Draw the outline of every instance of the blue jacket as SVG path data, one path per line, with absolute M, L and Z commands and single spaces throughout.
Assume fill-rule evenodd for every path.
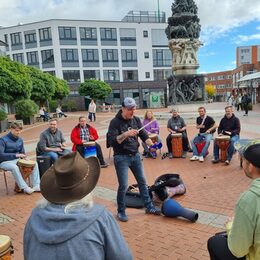
M 0 163 L 4 161 L 7 161 L 17 159 L 16 156 L 17 153 L 25 153 L 24 146 L 22 138 L 13 136 L 13 135 L 10 131 L 8 134 L 0 138 Z
M 101 260 L 105 259 L 112 260 L 128 260 L 133 259 L 126 243 L 121 233 L 118 225 L 112 215 L 102 205 L 95 205 L 89 209 L 77 208 L 68 213 L 64 213 L 64 205 L 50 204 L 43 208 L 34 208 L 31 215 L 26 225 L 24 233 L 24 259 L 27 260 L 55 260 L 59 259 L 66 260 Z

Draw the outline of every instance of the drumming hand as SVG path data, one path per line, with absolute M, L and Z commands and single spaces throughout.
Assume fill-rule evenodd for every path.
M 17 155 L 16 153 L 16 158 L 22 158 L 22 159 L 26 157 L 26 155 L 24 154 L 18 153 Z
M 225 131 L 226 134 L 231 135 L 231 132 L 229 131 Z
M 61 148 L 57 147 L 58 148 L 53 148 L 53 151 L 58 152 L 62 152 L 63 150 Z
M 89 139 L 90 141 L 94 141 L 94 137 L 91 135 L 89 135 Z

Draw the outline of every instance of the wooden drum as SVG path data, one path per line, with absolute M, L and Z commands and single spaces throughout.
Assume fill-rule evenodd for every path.
M 182 157 L 183 152 L 182 139 L 182 134 L 180 133 L 174 133 L 176 134 L 171 134 L 172 140 L 172 151 L 173 157 L 179 158 Z
M 3 260 L 9 260 L 13 259 L 11 257 L 12 252 L 13 254 L 13 248 L 10 237 L 5 235 L 0 235 L 0 259 Z
M 83 143 L 84 147 L 84 158 L 89 158 L 87 157 L 95 156 L 96 158 L 97 154 L 96 143 L 93 141 L 89 141 L 91 142 L 87 142 Z
M 224 162 L 227 160 L 227 151 L 230 144 L 230 136 L 222 135 L 224 136 L 217 136 L 215 139 L 215 141 L 218 146 L 220 150 L 220 159 L 223 163 Z
M 149 138 L 151 139 L 153 143 L 157 143 L 158 141 L 158 135 L 154 133 L 150 133 L 152 134 L 149 134 Z
M 22 176 L 25 181 L 30 178 L 30 174 L 31 175 L 33 170 L 36 163 L 36 162 L 32 160 L 21 159 L 17 161 L 17 166 L 18 166 Z M 17 184 L 16 182 L 15 184 L 15 189 L 13 189 L 17 192 L 22 192 L 22 191 Z

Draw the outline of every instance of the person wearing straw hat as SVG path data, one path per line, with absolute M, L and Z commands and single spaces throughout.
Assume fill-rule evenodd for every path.
M 153 143 L 142 125 L 140 118 L 133 115 L 136 109 L 136 103 L 134 99 L 126 96 L 122 104 L 122 108 L 111 121 L 107 133 L 107 147 L 113 147 L 114 153 L 114 163 L 119 184 L 117 194 L 117 219 L 124 222 L 128 221 L 128 217 L 125 212 L 126 207 L 125 202 L 125 198 L 128 186 L 128 169 L 130 168 L 138 184 L 139 190 L 145 206 L 147 214 L 161 215 L 160 209 L 156 208 L 153 204 L 149 194 L 144 173 L 143 164 L 142 165 L 141 155 L 138 151 L 139 144 L 138 137 L 150 147 Z
M 259 218 L 260 212 L 260 139 L 250 140 L 245 140 L 241 139 L 235 143 L 235 147 L 242 157 L 242 166 L 246 176 L 252 179 L 252 182 L 248 190 L 241 195 L 236 205 L 234 213 L 234 219 L 226 223 L 227 230 L 227 234 L 217 234 L 208 240 L 208 249 L 211 260 L 219 259 L 223 260 L 242 259 L 255 260 L 260 259 L 260 222 Z
M 41 190 L 43 198 L 33 210 L 29 219 L 25 227 L 24 236 L 24 259 L 28 260 L 55 259 L 128 259 L 133 259 L 132 255 L 122 235 L 119 227 L 112 215 L 102 206 L 93 203 L 91 192 L 95 187 L 98 181 L 100 173 L 100 165 L 97 157 L 82 158 L 78 152 L 73 152 L 59 158 L 52 167 L 48 169 L 42 177 L 41 182 Z

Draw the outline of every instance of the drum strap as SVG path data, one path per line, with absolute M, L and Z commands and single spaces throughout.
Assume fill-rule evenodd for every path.
M 203 125 L 207 117 L 207 115 L 204 115 L 203 119 L 201 123 L 201 125 Z

